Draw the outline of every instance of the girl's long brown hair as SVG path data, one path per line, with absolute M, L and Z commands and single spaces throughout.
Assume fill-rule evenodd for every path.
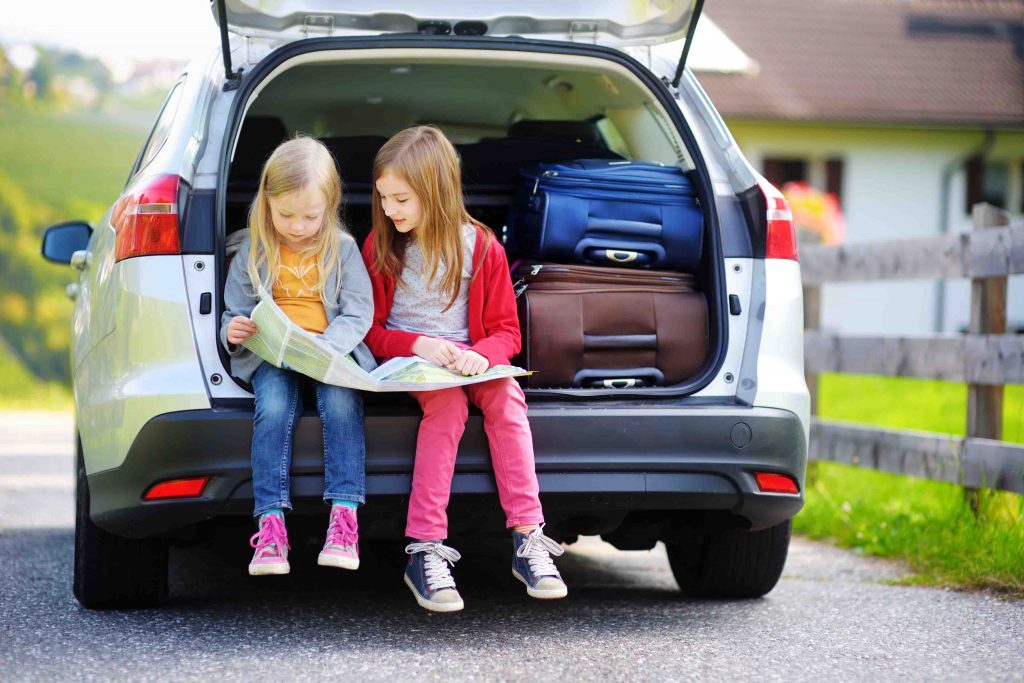
M 340 217 L 342 185 L 333 157 L 322 143 L 310 137 L 298 136 L 279 145 L 270 156 L 263 167 L 258 192 L 249 210 L 250 249 L 246 268 L 254 289 L 260 285 L 270 293 L 278 277 L 279 253 L 281 241 L 273 226 L 269 199 L 275 198 L 311 187 L 319 189 L 327 202 L 321 228 L 312 240 L 310 250 L 315 257 L 319 271 L 319 279 L 313 291 L 318 292 L 324 305 L 336 303 L 340 296 L 340 274 L 336 281 L 335 291 L 327 291 L 328 274 L 335 268 L 340 268 L 341 232 L 345 229 Z M 261 282 L 259 271 L 266 266 L 267 281 Z
M 447 269 L 440 283 L 441 289 L 448 297 L 447 310 L 453 305 L 459 294 L 464 263 L 462 226 L 469 223 L 487 231 L 485 226 L 471 217 L 465 208 L 462 188 L 460 159 L 452 144 L 439 129 L 433 126 L 416 126 L 398 132 L 384 144 L 376 156 L 373 167 L 372 212 L 373 233 L 376 250 L 374 267 L 378 273 L 400 282 L 406 243 L 409 238 L 418 239 L 424 251 L 430 274 L 429 281 L 432 285 L 441 261 Z M 390 173 L 404 180 L 418 197 L 423 208 L 423 221 L 414 229 L 415 235 L 399 233 L 390 219 L 385 215 L 375 182 L 386 173 Z

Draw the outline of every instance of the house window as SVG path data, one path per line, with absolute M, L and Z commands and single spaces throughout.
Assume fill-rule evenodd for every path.
M 786 183 L 796 181 L 808 181 L 808 175 L 807 171 L 808 165 L 807 160 L 801 159 L 765 158 L 763 166 L 763 175 L 771 184 L 778 188 L 782 188 Z
M 966 193 L 965 212 L 969 215 L 972 211 L 972 207 L 976 204 L 984 202 L 1002 209 L 1007 208 L 1007 199 L 1009 191 L 1009 165 L 1003 162 L 987 160 L 981 156 L 975 156 L 968 160 L 965 165 L 966 177 Z
M 805 182 L 835 196 L 841 208 L 843 203 L 843 183 L 844 163 L 841 158 L 830 158 L 822 160 L 815 160 L 795 158 L 770 158 L 764 158 L 762 174 L 774 186 L 781 189 L 786 183 L 796 181 Z
M 825 192 L 830 193 L 834 195 L 841 209 L 843 204 L 843 194 L 842 190 L 843 182 L 843 159 L 833 158 L 825 161 Z

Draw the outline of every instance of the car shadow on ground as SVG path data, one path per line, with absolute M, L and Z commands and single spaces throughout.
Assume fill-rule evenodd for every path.
M 316 559 L 323 539 L 318 536 L 292 537 L 291 573 L 285 576 L 249 577 L 246 570 L 252 551 L 245 537 L 223 536 L 186 548 L 171 549 L 171 604 L 182 605 L 210 601 L 235 603 L 249 601 L 256 591 L 262 600 L 328 599 L 342 604 L 371 602 L 396 607 L 409 604 L 414 611 L 419 611 L 402 579 L 406 556 L 403 541 L 364 540 L 361 544 L 361 567 L 353 572 L 316 566 Z M 572 547 L 556 561 L 570 589 L 570 604 L 578 595 L 601 601 L 660 601 L 681 599 L 663 556 L 653 558 L 647 553 L 619 553 L 604 546 L 600 557 L 592 557 L 586 550 Z M 527 598 L 524 587 L 511 575 L 512 546 L 510 539 L 458 539 L 449 541 L 463 556 L 452 570 L 467 604 L 479 599 L 502 607 L 517 603 L 556 608 L 560 601 L 545 602 Z
M 464 556 L 454 570 L 467 608 L 454 614 L 432 614 L 418 607 L 402 580 L 402 543 L 368 543 L 361 568 L 354 572 L 316 567 L 317 545 L 298 538 L 292 553 L 292 574 L 278 577 L 249 577 L 246 569 L 250 553 L 245 537 L 217 538 L 186 548 L 173 548 L 170 555 L 170 599 L 158 608 L 96 611 L 81 608 L 72 595 L 73 533 L 70 529 L 11 529 L 0 535 L 0 552 L 16 558 L 0 591 L 0 597 L 32 633 L 59 632 L 61 643 L 88 644 L 109 638 L 112 632 L 141 634 L 158 645 L 184 637 L 197 654 L 206 655 L 223 648 L 226 641 L 284 651 L 297 646 L 328 651 L 343 645 L 357 650 L 432 651 L 454 646 L 483 649 L 569 639 L 575 642 L 724 627 L 770 617 L 770 601 L 698 601 L 681 598 L 663 557 L 653 553 L 619 553 L 600 543 L 600 553 L 570 548 L 558 563 L 570 589 L 568 599 L 545 602 L 529 598 L 510 572 L 511 542 L 459 543 Z

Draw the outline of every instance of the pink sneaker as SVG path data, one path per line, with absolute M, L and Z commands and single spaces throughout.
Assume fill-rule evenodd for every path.
M 329 525 L 324 546 L 318 557 L 318 565 L 353 570 L 357 569 L 359 565 L 358 542 L 358 528 L 355 511 L 343 505 L 333 505 L 331 509 Z
M 276 514 L 268 514 L 261 519 L 259 531 L 250 538 L 250 545 L 256 550 L 248 569 L 250 575 L 281 575 L 289 573 L 290 567 L 287 557 L 290 548 L 283 519 Z

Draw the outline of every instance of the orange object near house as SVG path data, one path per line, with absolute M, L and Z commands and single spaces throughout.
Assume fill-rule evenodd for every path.
M 799 235 L 801 233 L 814 235 L 821 243 L 831 245 L 840 244 L 844 241 L 846 229 L 845 220 L 835 194 L 820 191 L 803 181 L 793 181 L 785 184 L 781 189 L 789 203 L 794 223 Z

